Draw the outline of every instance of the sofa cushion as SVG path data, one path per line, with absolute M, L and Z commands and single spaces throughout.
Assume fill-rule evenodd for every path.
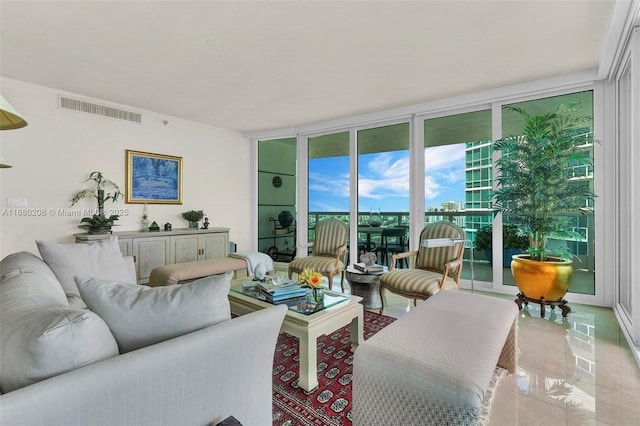
M 82 297 L 90 309 L 99 315 L 109 326 L 118 343 L 121 353 L 130 351 L 166 340 L 230 319 L 230 308 L 228 297 L 232 272 L 203 278 L 180 286 L 160 287 L 151 288 L 146 286 L 129 284 L 85 276 L 76 276 L 76 282 Z
M 87 310 L 64 306 L 55 306 L 24 306 L 7 312 L 3 310 L 0 315 L 0 385 L 3 394 L 36 382 L 95 362 L 118 355 L 117 344 L 104 321 L 94 313 Z
M 0 263 L 0 309 L 4 314 L 11 310 L 26 306 L 41 306 L 56 305 L 69 306 L 68 302 L 62 287 L 49 267 L 41 259 L 29 252 L 19 252 L 6 256 Z
M 117 236 L 113 236 L 107 239 L 87 244 L 67 244 L 52 242 L 36 241 L 38 248 L 43 259 L 52 270 L 64 289 L 70 305 L 85 309 L 86 305 L 81 298 L 74 280 L 74 275 L 82 275 L 124 282 L 131 282 L 131 278 L 119 248 Z

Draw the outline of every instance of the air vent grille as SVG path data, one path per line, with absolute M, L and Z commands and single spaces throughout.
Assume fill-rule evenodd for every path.
M 138 113 L 111 107 L 88 102 L 61 96 L 59 98 L 60 105 L 59 103 L 60 108 L 83 112 L 136 123 L 142 123 L 142 115 Z

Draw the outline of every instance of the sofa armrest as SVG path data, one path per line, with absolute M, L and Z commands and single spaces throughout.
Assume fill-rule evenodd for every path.
M 154 345 L 108 359 L 34 384 L 0 396 L 0 423 L 4 425 L 47 425 L 54 424 L 77 425 L 99 424 L 120 425 L 158 425 L 215 424 L 232 415 L 243 424 L 272 424 L 272 371 L 276 340 L 286 311 L 286 306 L 281 305 L 246 315 Z

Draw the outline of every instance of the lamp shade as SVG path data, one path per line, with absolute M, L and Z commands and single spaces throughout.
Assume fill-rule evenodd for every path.
M 0 95 L 0 130 L 5 130 L 18 129 L 23 127 L 27 125 L 27 122 L 24 116 L 21 115 L 6 99 Z
M 0 168 L 10 168 L 13 166 L 7 162 L 1 155 L 0 158 Z

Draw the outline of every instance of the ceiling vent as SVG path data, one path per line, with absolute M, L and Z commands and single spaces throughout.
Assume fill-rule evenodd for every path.
M 62 96 L 59 96 L 59 107 L 65 109 L 88 113 L 141 124 L 142 122 L 142 115 L 139 113 L 116 108 L 66 97 Z

